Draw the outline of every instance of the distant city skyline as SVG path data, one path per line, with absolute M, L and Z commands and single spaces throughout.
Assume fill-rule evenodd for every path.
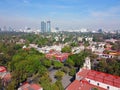
M 51 32 L 51 21 L 41 21 L 41 30 L 39 30 L 43 33 L 47 32 L 47 33 Z
M 52 23 L 52 28 L 58 27 L 61 29 L 78 29 L 83 28 L 94 29 L 96 30 L 100 28 L 105 29 L 111 30 L 114 29 L 119 29 L 120 31 L 120 0 L 0 0 L 0 27 L 5 27 L 3 26 L 11 27 L 19 29 L 21 28 L 28 27 L 33 28 L 40 29 L 41 21 L 51 21 Z

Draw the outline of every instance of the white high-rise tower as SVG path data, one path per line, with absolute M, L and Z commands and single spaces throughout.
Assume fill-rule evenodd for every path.
M 85 62 L 83 66 L 84 69 L 88 69 L 91 70 L 91 65 L 90 58 L 88 56 L 85 60 Z

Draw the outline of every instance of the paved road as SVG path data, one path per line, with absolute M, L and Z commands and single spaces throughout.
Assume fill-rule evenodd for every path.
M 51 70 L 49 73 L 50 78 L 52 79 L 52 83 L 55 83 L 56 82 L 56 78 L 54 76 L 57 70 Z
M 66 74 L 63 78 L 62 80 L 62 84 L 65 89 L 71 82 L 72 76 L 70 76 Z
M 62 81 L 61 81 L 64 88 L 65 88 L 71 83 L 71 79 L 74 77 L 67 75 L 69 74 L 65 74 L 65 75 L 62 79 Z M 54 76 L 56 72 L 57 71 L 59 70 L 52 69 L 49 73 L 50 78 L 52 79 L 52 83 L 55 83 L 56 82 L 56 78 Z

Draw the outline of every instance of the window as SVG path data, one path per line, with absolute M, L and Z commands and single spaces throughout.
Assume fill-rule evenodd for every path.
M 110 87 L 108 85 L 107 88 L 109 90 Z
M 96 84 L 99 86 L 99 83 Z

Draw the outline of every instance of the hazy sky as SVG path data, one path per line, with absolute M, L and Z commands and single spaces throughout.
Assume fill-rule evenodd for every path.
M 29 27 L 36 28 L 40 28 L 40 22 L 44 20 L 51 20 L 52 24 L 53 27 L 57 27 L 56 26 L 63 29 L 69 29 L 88 28 L 97 29 L 101 28 L 106 29 L 120 29 L 120 0 L 0 0 L 0 27 L 7 26 L 9 26 L 17 28 L 22 28 L 26 26 Z

